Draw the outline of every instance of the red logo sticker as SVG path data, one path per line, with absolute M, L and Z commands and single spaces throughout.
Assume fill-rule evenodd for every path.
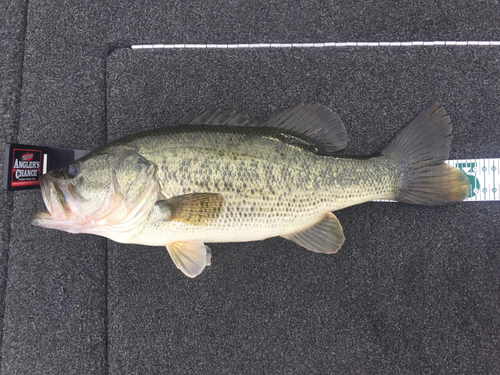
M 21 161 L 29 161 L 33 160 L 34 156 L 35 155 L 31 152 L 32 153 L 27 153 L 23 154 L 21 159 L 23 160 Z
M 41 174 L 42 154 L 42 150 L 31 150 L 14 148 L 13 151 L 11 185 L 12 187 L 25 186 L 35 186 L 39 185 L 39 178 Z

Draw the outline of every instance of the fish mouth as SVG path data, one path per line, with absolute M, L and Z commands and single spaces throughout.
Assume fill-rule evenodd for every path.
M 55 221 L 64 221 L 71 220 L 75 216 L 70 207 L 68 200 L 70 199 L 71 195 L 68 189 L 60 185 L 53 177 L 48 174 L 40 176 L 40 186 L 42 193 L 43 200 L 47 209 L 46 211 L 37 212 L 32 216 L 31 223 L 34 225 L 45 227 L 50 226 L 50 222 Z
M 89 222 L 78 217 L 75 213 L 78 208 L 77 194 L 72 184 L 65 185 L 58 183 L 57 175 L 53 176 L 52 173 L 40 176 L 40 184 L 43 200 L 46 206 L 47 210 L 38 212 L 31 216 L 31 225 L 52 229 L 56 229 L 72 233 L 93 233 L 91 226 Z

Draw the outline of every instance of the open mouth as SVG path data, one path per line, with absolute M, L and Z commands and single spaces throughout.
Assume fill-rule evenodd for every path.
M 48 175 L 43 175 L 40 179 L 40 185 L 42 192 L 42 196 L 47 209 L 47 210 L 38 212 L 33 215 L 31 219 L 31 224 L 36 226 L 67 231 L 72 233 L 81 232 L 82 225 L 76 216 L 71 210 L 69 202 L 71 195 L 66 187 L 60 186 L 52 176 Z
M 72 233 L 95 233 L 94 228 L 95 224 L 94 220 L 79 217 L 77 213 L 79 209 L 78 195 L 71 183 L 65 184 L 60 182 L 56 171 L 40 176 L 40 186 L 44 202 L 47 210 L 38 212 L 33 215 L 31 219 L 31 224 L 37 226 L 53 229 L 61 230 Z
M 49 175 L 42 175 L 40 178 L 40 184 L 42 195 L 47 211 L 37 212 L 32 218 L 33 224 L 38 225 L 36 222 L 40 220 L 67 220 L 72 216 L 71 210 L 67 201 L 68 193 Z

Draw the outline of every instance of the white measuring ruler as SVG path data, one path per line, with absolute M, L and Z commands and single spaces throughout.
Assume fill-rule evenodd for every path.
M 411 41 L 401 42 L 397 41 L 381 42 L 331 42 L 309 43 L 273 43 L 217 44 L 151 44 L 131 45 L 130 47 L 135 50 L 164 49 L 239 49 L 294 48 L 331 48 L 360 47 L 418 47 L 441 46 L 500 46 L 500 41 L 496 40 L 489 41 L 485 40 L 482 41 Z
M 474 202 L 475 201 L 500 201 L 500 158 L 493 158 L 491 159 L 463 159 L 446 161 L 448 165 L 462 170 L 467 176 L 471 185 L 471 190 L 466 201 Z

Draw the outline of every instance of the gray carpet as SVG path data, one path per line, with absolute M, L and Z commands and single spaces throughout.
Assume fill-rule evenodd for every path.
M 279 237 L 252 243 L 212 244 L 212 266 L 195 279 L 187 279 L 174 266 L 164 248 L 124 245 L 90 235 L 75 235 L 29 226 L 30 214 L 44 207 L 39 191 L 0 192 L 0 252 L 1 374 L 255 374 L 304 374 L 427 373 L 494 374 L 500 372 L 500 252 L 499 205 L 495 203 L 466 203 L 444 207 L 424 207 L 390 203 L 369 203 L 336 212 L 347 238 L 338 255 L 326 256 L 308 252 Z M 443 40 L 498 40 L 500 5 L 496 2 L 459 3 L 430 1 L 369 3 L 277 2 L 156 2 L 128 3 L 67 1 L 63 3 L 14 1 L 2 4 L 0 112 L 3 128 L 0 141 L 92 150 L 112 139 L 144 129 L 176 125 L 185 117 L 204 108 L 233 107 L 246 110 L 262 121 L 276 112 L 303 102 L 320 102 L 337 111 L 346 125 L 350 143 L 343 154 L 364 155 L 378 152 L 425 106 L 435 99 L 445 106 L 455 127 L 451 158 L 500 157 L 500 108 L 499 47 L 448 47 L 257 50 L 129 50 L 126 45 L 146 43 L 220 43 Z

